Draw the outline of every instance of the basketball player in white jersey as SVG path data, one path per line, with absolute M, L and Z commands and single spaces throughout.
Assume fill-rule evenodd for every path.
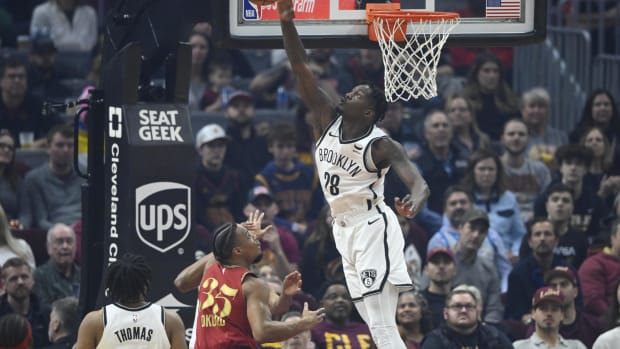
M 356 85 L 336 106 L 318 86 L 317 79 L 307 65 L 306 54 L 293 23 L 294 14 L 292 0 L 279 0 L 278 5 L 285 48 L 294 74 L 298 81 L 301 97 L 313 116 L 310 121 L 316 141 L 315 160 L 325 197 L 329 203 L 334 221 L 333 233 L 336 245 L 341 255 L 348 288 L 358 311 L 369 327 L 374 341 L 379 349 L 396 348 L 406 348 L 397 331 L 395 316 L 399 291 L 412 288 L 412 281 L 408 274 L 403 252 L 404 240 L 396 215 L 384 202 L 383 194 L 385 174 L 391 166 L 410 191 L 403 199 L 395 198 L 395 207 L 399 214 L 411 218 L 422 208 L 430 192 L 427 185 L 416 168 L 408 159 L 401 145 L 390 138 L 375 125 L 383 116 L 388 106 L 382 91 L 369 84 Z
M 140 349 L 187 349 L 184 326 L 181 319 L 176 313 L 169 311 L 158 305 L 146 301 L 145 296 L 148 291 L 151 280 L 151 270 L 143 256 L 126 254 L 109 266 L 105 283 L 111 297 L 115 303 L 106 306 L 99 310 L 88 313 L 80 325 L 78 336 L 74 349 L 106 349 L 110 348 L 119 349 L 125 348 Z

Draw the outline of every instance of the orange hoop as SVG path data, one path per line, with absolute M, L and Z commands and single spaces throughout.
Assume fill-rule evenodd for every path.
M 394 4 L 368 4 L 366 8 L 369 39 L 378 43 L 381 51 L 384 65 L 384 92 L 388 101 L 405 100 L 422 97 L 428 99 L 437 95 L 436 73 L 441 51 L 451 32 L 461 22 L 458 13 L 423 11 L 406 11 L 400 10 L 400 4 Z
M 400 10 L 400 3 L 388 3 L 386 4 L 367 4 L 366 12 L 367 18 L 369 41 L 378 42 L 377 34 L 372 24 L 376 18 L 382 18 L 385 26 L 394 25 L 399 19 L 400 30 L 384 30 L 383 33 L 390 31 L 395 31 L 394 40 L 401 43 L 407 39 L 405 35 L 408 23 L 425 22 L 457 21 L 460 17 L 458 13 L 452 12 L 421 11 L 411 10 Z

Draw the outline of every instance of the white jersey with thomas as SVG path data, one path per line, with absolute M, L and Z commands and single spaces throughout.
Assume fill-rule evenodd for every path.
M 372 159 L 371 148 L 372 142 L 387 135 L 383 130 L 374 125 L 361 137 L 349 140 L 342 140 L 342 115 L 329 124 L 316 144 L 315 153 L 315 161 L 324 195 L 331 208 L 332 216 L 353 212 L 370 210 L 375 204 L 384 200 L 384 177 L 390 167 L 378 170 Z
M 96 349 L 121 348 L 150 349 L 167 349 L 171 347 L 165 328 L 165 309 L 157 304 L 149 303 L 138 308 L 130 308 L 117 304 L 111 304 L 103 307 L 104 329 L 101 339 Z

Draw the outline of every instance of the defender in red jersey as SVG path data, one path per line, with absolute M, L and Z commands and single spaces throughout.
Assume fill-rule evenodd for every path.
M 284 278 L 282 296 L 278 296 L 265 282 L 249 271 L 250 266 L 263 256 L 258 240 L 243 225 L 227 223 L 219 227 L 214 233 L 212 239 L 213 253 L 204 257 L 181 272 L 175 281 L 175 285 L 183 292 L 198 286 L 198 308 L 196 322 L 194 327 L 196 340 L 194 349 L 229 348 L 259 348 L 257 343 L 282 341 L 312 328 L 324 319 L 324 308 L 311 312 L 305 303 L 302 317 L 285 323 L 272 320 L 272 313 L 283 313 L 288 310 L 293 295 L 301 289 L 301 274 L 295 270 Z M 248 227 L 260 227 L 260 219 L 258 214 L 250 218 Z

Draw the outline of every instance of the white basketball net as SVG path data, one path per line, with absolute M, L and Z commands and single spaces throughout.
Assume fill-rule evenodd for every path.
M 456 19 L 438 19 L 415 22 L 405 19 L 388 19 L 377 16 L 373 21 L 373 25 L 382 53 L 384 65 L 384 74 L 385 94 L 388 102 L 393 102 L 399 99 L 407 101 L 413 98 L 423 97 L 429 99 L 437 95 L 436 73 L 441 51 L 450 33 L 460 20 Z M 414 31 L 410 34 L 406 34 L 407 26 L 405 22 L 413 22 L 410 26 Z M 395 36 L 402 36 L 407 38 L 404 42 L 398 42 L 394 40 Z

